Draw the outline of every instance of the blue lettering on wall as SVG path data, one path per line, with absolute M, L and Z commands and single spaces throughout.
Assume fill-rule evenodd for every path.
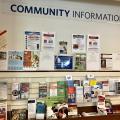
M 19 4 L 21 5 L 12 4 L 10 7 L 10 10 L 15 13 L 15 12 L 29 14 L 44 15 L 54 16 L 67 17 L 71 17 L 75 19 L 75 18 L 80 19 L 92 20 L 105 21 L 116 22 L 120 22 L 120 15 L 107 14 L 99 13 L 95 12 L 83 11 L 70 10 L 58 8 L 49 8 L 45 7 L 29 6 L 23 5 Z

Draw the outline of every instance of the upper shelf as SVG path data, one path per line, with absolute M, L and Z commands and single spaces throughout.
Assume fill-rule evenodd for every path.
M 62 71 L 58 71 L 52 70 L 54 71 L 50 70 L 52 71 L 0 71 L 0 78 L 4 78 L 7 77 L 5 78 L 16 77 L 31 77 L 29 78 L 36 77 L 63 77 L 67 75 L 71 75 L 77 77 L 81 76 L 82 77 L 86 76 L 86 74 L 93 74 L 97 77 L 120 77 L 120 71 L 67 71 L 69 70 L 65 71 L 66 70 Z

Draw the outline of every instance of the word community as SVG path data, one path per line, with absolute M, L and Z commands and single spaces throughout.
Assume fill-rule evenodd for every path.
M 30 6 L 19 4 L 20 5 L 14 4 L 13 3 L 10 7 L 10 11 L 12 11 L 14 13 L 20 13 L 27 14 L 40 15 L 51 16 L 62 17 L 71 18 L 84 20 L 99 21 L 115 22 L 120 22 L 120 15 L 116 14 L 106 13 L 93 12 L 81 10 L 73 10 L 69 9 L 57 8 L 43 7 L 39 6 L 41 7 L 37 6 Z

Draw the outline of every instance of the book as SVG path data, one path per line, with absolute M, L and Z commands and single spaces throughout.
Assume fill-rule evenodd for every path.
M 46 110 L 46 106 L 44 100 L 40 99 L 38 99 L 36 103 L 36 119 L 45 119 Z
M 81 54 L 76 54 L 75 57 L 75 64 L 74 69 L 77 70 L 82 70 L 80 71 L 84 70 L 82 71 L 86 70 L 86 54 L 84 53 L 79 53 Z
M 25 109 L 12 109 L 11 114 L 11 120 L 26 120 L 27 118 L 27 110 Z
M 7 83 L 5 82 L 0 82 L 0 100 L 7 100 L 7 90 L 8 92 L 7 87 Z
M 28 119 L 35 119 L 36 117 L 36 99 L 28 99 Z
M 12 100 L 15 100 L 20 99 L 20 83 L 12 83 Z
M 71 56 L 55 56 L 55 61 L 54 68 L 57 69 L 72 69 L 73 67 L 73 57 Z
M 29 83 L 20 83 L 20 97 L 21 99 L 25 99 L 29 98 Z
M 7 102 L 0 102 L 0 120 L 7 120 Z

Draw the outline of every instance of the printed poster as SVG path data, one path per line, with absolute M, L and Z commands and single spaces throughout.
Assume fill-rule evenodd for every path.
M 69 44 L 65 41 L 59 41 L 59 54 L 67 54 L 67 44 Z
M 40 64 L 39 69 L 42 70 L 54 70 L 54 52 L 50 50 L 46 50 L 46 49 L 40 53 Z
M 8 70 L 23 70 L 23 52 L 21 51 L 8 51 Z
M 87 53 L 87 57 L 86 64 L 87 70 L 100 70 L 100 56 L 99 52 L 89 52 Z
M 112 70 L 112 54 L 110 54 L 102 53 L 101 56 L 101 70 Z
M 112 69 L 113 70 L 120 70 L 120 53 L 113 53 L 112 60 L 113 58 L 112 66 L 113 64 Z
M 76 54 L 75 57 L 75 64 L 74 69 L 77 70 L 82 70 L 80 71 L 84 70 L 82 71 L 86 70 L 86 53 L 82 53 L 80 54 Z
M 7 39 L 6 38 L 7 30 L 0 30 L 0 50 L 6 50 L 7 46 Z
M 54 48 L 55 46 L 55 33 L 53 32 L 43 32 L 42 35 L 42 47 L 50 48 Z
M 7 102 L 0 102 L 0 120 L 7 120 Z
M 39 68 L 39 53 L 40 55 L 39 51 L 24 51 L 24 59 L 23 63 L 24 67 L 24 70 L 38 70 Z
M 0 70 L 7 70 L 7 52 L 1 51 L 0 52 Z
M 72 52 L 75 53 L 86 52 L 86 39 L 85 35 L 81 35 L 73 34 L 72 37 Z
M 87 49 L 88 53 L 89 51 L 100 52 L 100 37 L 97 35 L 88 35 L 87 40 Z
M 40 50 L 40 39 L 41 35 L 40 37 L 40 32 L 37 32 L 25 31 L 25 44 L 26 50 Z
M 71 56 L 55 56 L 55 61 L 54 68 L 57 69 L 73 69 L 73 57 Z

